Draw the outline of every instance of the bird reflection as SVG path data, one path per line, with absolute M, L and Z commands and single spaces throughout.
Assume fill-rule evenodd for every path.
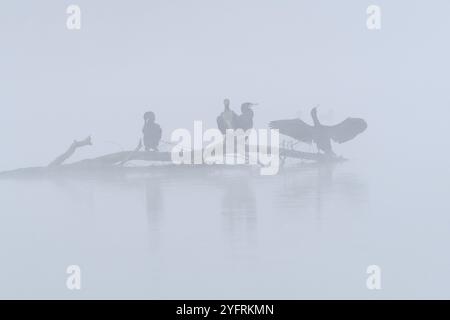
M 145 181 L 145 205 L 147 218 L 147 222 L 149 227 L 149 237 L 150 245 L 151 249 L 157 249 L 160 241 L 161 225 L 163 215 L 163 207 L 162 192 L 161 181 L 157 178 L 154 177 Z
M 227 181 L 221 181 L 221 186 L 224 191 L 221 203 L 222 211 L 222 215 L 224 219 L 224 227 L 231 241 L 230 243 L 233 250 L 233 254 L 242 255 L 242 257 L 249 257 L 250 248 L 256 241 L 256 230 L 257 218 L 256 201 L 253 189 L 248 178 L 235 178 Z
M 145 181 L 145 192 L 146 210 L 149 224 L 152 225 L 157 224 L 161 219 L 161 214 L 163 207 L 161 186 L 160 181 L 153 179 Z
M 324 164 L 307 166 L 300 168 L 288 168 L 284 170 L 281 175 L 284 180 L 283 187 L 279 192 L 276 202 L 278 206 L 284 209 L 292 209 L 303 212 L 314 212 L 317 220 L 320 221 L 324 212 L 335 212 L 338 205 L 348 202 L 353 206 L 366 197 L 366 187 L 363 181 L 350 172 L 346 173 L 345 168 L 338 164 Z

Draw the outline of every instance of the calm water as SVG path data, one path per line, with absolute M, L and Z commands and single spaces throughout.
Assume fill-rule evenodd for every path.
M 442 188 L 419 188 L 408 179 L 397 180 L 387 172 L 383 175 L 350 162 L 330 167 L 288 167 L 276 177 L 259 176 L 257 170 L 236 169 L 212 170 L 196 168 L 167 172 L 149 171 L 148 175 L 105 175 L 93 177 L 28 180 L 0 180 L 0 226 L 1 282 L 0 297 L 52 298 L 335 298 L 450 297 L 447 246 L 449 242 L 449 205 Z M 82 271 L 82 291 L 70 291 L 65 287 L 67 265 L 78 264 Z M 371 291 L 366 288 L 366 267 L 373 263 L 382 268 L 382 291 Z M 435 178 L 428 176 L 429 183 Z

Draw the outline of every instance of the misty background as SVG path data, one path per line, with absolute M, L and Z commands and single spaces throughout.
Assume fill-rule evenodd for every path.
M 448 195 L 450 184 L 449 153 L 450 82 L 449 1 L 420 1 L 234 1 L 15 1 L 0 3 L 0 147 L 0 172 L 21 167 L 46 165 L 68 147 L 73 140 L 92 135 L 94 146 L 80 149 L 71 160 L 88 158 L 116 151 L 133 149 L 140 138 L 144 112 L 152 109 L 167 141 L 175 128 L 193 129 L 193 120 L 203 120 L 206 126 L 215 127 L 216 116 L 223 110 L 222 100 L 228 97 L 235 112 L 243 102 L 257 102 L 254 119 L 256 128 L 267 128 L 268 121 L 299 117 L 311 124 L 310 109 L 319 103 L 319 117 L 325 125 L 337 123 L 349 116 L 365 118 L 369 128 L 354 140 L 334 147 L 335 152 L 351 160 L 333 172 L 301 170 L 291 175 L 298 179 L 287 183 L 285 177 L 238 179 L 197 181 L 197 176 L 148 182 L 78 185 L 66 194 L 60 186 L 0 181 L 3 252 L 0 297 L 74 297 L 74 293 L 64 288 L 64 267 L 77 258 L 90 266 L 101 285 L 76 297 L 274 298 L 349 297 L 371 298 L 410 297 L 450 297 L 447 250 L 450 225 Z M 153 242 L 139 220 L 128 212 L 150 212 L 143 207 L 161 200 L 142 200 L 160 193 L 165 213 L 183 212 L 183 216 L 169 214 L 165 221 L 171 228 L 156 228 L 167 239 L 156 254 L 143 254 Z M 259 223 L 244 223 L 236 247 L 227 247 L 232 257 L 218 253 L 236 234 L 215 237 L 214 227 L 228 227 L 214 211 L 229 212 L 229 202 L 239 201 L 238 185 L 242 189 L 245 218 Z M 365 267 L 379 263 L 383 271 L 383 290 L 375 293 L 365 289 Z M 71 31 L 66 28 L 66 7 L 72 3 L 81 6 L 81 30 Z M 381 30 L 373 31 L 366 29 L 367 7 L 374 4 L 381 6 Z M 60 247 L 33 256 L 33 243 L 45 245 L 60 240 Z M 148 262 L 160 254 L 167 257 L 164 267 Z M 217 266 L 202 258 L 201 249 L 223 264 Z M 117 274 L 119 285 L 107 285 L 112 275 Z M 253 231 L 260 230 L 251 240 L 240 241 Z M 200 248 L 197 253 L 176 245 L 181 242 L 190 248 Z M 233 257 L 242 250 L 245 263 Z M 115 234 L 120 226 L 128 226 L 124 234 Z M 82 233 L 83 245 L 74 240 Z M 52 277 L 63 269 L 59 280 Z M 194 212 L 192 220 L 184 216 Z

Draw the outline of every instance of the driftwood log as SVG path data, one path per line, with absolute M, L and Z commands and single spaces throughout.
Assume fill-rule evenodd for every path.
M 141 151 L 142 147 L 142 141 L 140 140 L 136 148 L 132 151 L 123 151 L 104 155 L 99 157 L 77 161 L 72 163 L 65 163 L 75 152 L 79 148 L 93 144 L 90 136 L 85 139 L 80 141 L 74 141 L 65 152 L 52 161 L 47 167 L 37 167 L 23 168 L 4 172 L 0 172 L 0 177 L 5 177 L 30 174 L 33 175 L 34 173 L 41 174 L 51 172 L 69 171 L 80 169 L 93 169 L 117 167 L 121 167 L 128 162 L 137 160 L 142 161 L 152 162 L 156 161 L 161 162 L 172 162 L 171 152 Z M 284 163 L 285 158 L 292 158 L 312 161 L 320 163 L 340 162 L 346 160 L 342 158 L 333 157 L 320 153 L 314 153 L 299 151 L 282 147 L 278 147 L 279 156 Z M 194 151 L 184 151 L 190 154 L 191 159 L 194 160 Z M 274 149 L 268 148 L 268 152 L 274 151 Z M 199 150 L 195 152 L 203 152 L 203 150 Z M 247 146 L 246 153 L 249 149 L 249 146 Z

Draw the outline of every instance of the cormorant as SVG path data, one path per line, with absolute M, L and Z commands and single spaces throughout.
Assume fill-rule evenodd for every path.
M 153 112 L 149 111 L 144 114 L 144 119 L 145 123 L 142 130 L 145 149 L 147 151 L 151 150 L 158 151 L 158 146 L 162 136 L 162 132 L 161 128 L 159 124 L 155 123 L 155 115 Z
M 217 123 L 218 127 L 222 134 L 226 134 L 226 130 L 229 129 L 236 129 L 237 125 L 237 116 L 235 112 L 230 109 L 229 104 L 230 106 L 230 100 L 225 98 L 224 103 L 224 110 L 217 118 Z
M 250 103 L 243 103 L 241 106 L 241 113 L 242 114 L 237 117 L 237 128 L 242 129 L 245 131 L 249 130 L 249 129 L 253 128 L 253 119 L 254 113 L 251 107 L 256 105 L 258 104 Z
M 338 143 L 343 143 L 353 139 L 359 134 L 366 130 L 367 124 L 364 119 L 356 118 L 348 118 L 337 125 L 331 126 L 321 125 L 317 116 L 317 106 L 311 110 L 311 116 L 313 120 L 314 126 L 309 125 L 300 119 L 280 120 L 270 122 L 269 126 L 274 129 L 279 129 L 280 133 L 291 137 L 297 140 L 307 143 L 316 143 L 318 149 L 323 151 L 326 154 L 335 155 L 332 149 L 331 140 Z

